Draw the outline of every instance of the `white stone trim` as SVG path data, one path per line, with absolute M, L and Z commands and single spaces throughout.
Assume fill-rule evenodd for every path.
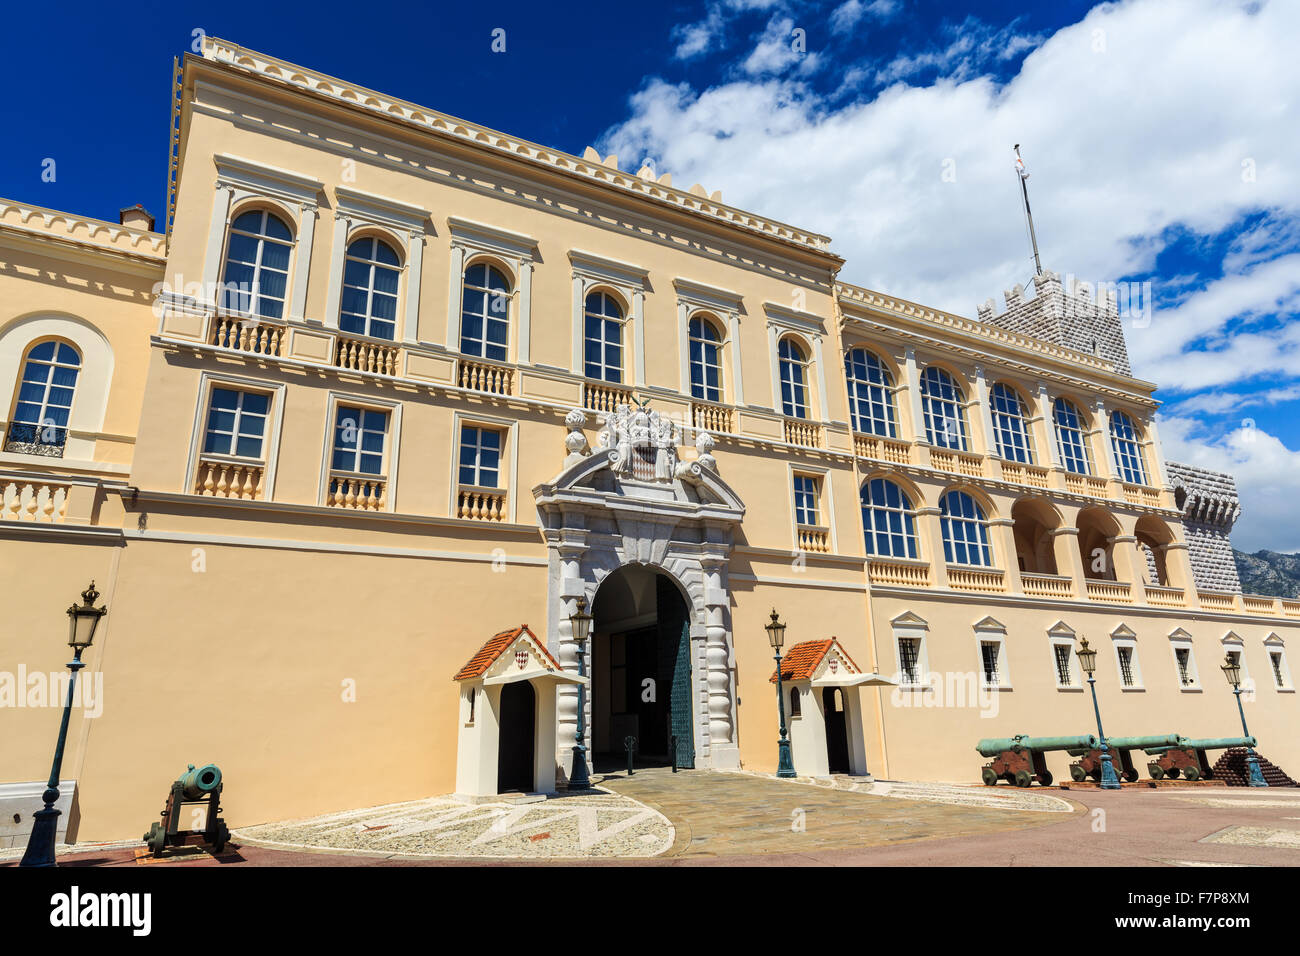
M 385 480 L 384 507 L 382 513 L 395 512 L 397 502 L 401 424 L 404 402 L 382 399 L 331 389 L 327 394 L 326 414 L 317 504 L 323 507 L 327 500 L 333 448 L 334 426 L 337 409 L 340 404 L 347 404 L 365 409 L 389 412 L 390 418 L 385 449 L 383 474 L 375 477 Z
M 451 472 L 449 476 L 450 489 L 447 515 L 455 517 L 458 501 L 461 432 L 463 426 L 489 428 L 504 432 L 506 444 L 500 470 L 506 482 L 501 486 L 506 495 L 508 521 L 513 524 L 516 520 L 518 501 L 521 492 L 518 481 L 519 420 L 456 410 L 453 414 L 453 426 L 451 438 Z
M 981 690 L 998 691 L 1012 691 L 1013 687 L 1009 666 L 1009 657 L 1006 641 L 1006 626 L 992 617 L 985 617 L 971 626 L 975 641 L 977 684 Z M 984 671 L 983 644 L 993 644 L 996 648 L 996 664 L 998 681 L 992 684 L 986 680 Z
M 273 383 L 262 379 L 230 372 L 203 371 L 199 378 L 195 407 L 195 414 L 187 457 L 184 493 L 193 493 L 203 440 L 206 434 L 206 424 L 212 390 L 216 387 L 228 387 L 238 390 L 270 394 L 272 406 L 267 418 L 268 428 L 263 437 L 263 452 L 261 459 L 264 469 L 262 500 L 273 500 L 278 464 L 281 433 L 286 401 L 287 387 L 284 383 Z
M 1181 691 L 1186 692 L 1200 692 L 1203 688 L 1194 646 L 1192 635 L 1180 626 L 1168 635 L 1175 678 Z M 1184 684 L 1178 669 L 1177 653 L 1178 649 L 1186 649 L 1188 653 L 1188 669 L 1192 679 L 1190 684 Z

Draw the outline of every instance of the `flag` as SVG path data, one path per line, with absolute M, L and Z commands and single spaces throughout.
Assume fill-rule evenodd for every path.
M 1018 154 L 1015 161 L 1015 166 L 1019 176 L 1023 179 L 1029 178 L 1029 175 L 1022 160 Z

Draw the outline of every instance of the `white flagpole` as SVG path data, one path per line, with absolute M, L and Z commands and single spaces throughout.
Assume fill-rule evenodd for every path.
M 1027 192 L 1027 182 L 1028 175 L 1021 157 L 1019 144 L 1015 144 L 1014 148 L 1016 155 L 1016 169 L 1022 190 L 1025 213 L 1026 214 L 1037 275 L 1043 274 Z

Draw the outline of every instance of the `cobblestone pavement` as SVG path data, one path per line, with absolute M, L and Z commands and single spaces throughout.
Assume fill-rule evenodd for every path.
M 506 858 L 527 860 L 589 858 L 636 858 L 656 856 L 674 843 L 673 827 L 663 815 L 627 796 L 596 792 L 525 802 L 499 802 L 472 804 L 447 798 L 435 798 L 293 821 L 238 829 L 233 833 L 234 841 L 271 848 L 316 849 L 394 856 L 424 856 L 470 858 Z

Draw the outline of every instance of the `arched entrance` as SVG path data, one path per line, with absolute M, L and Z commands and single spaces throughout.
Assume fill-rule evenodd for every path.
M 851 768 L 848 745 L 848 735 L 847 716 L 842 688 L 836 687 L 824 687 L 823 692 L 823 706 L 825 725 L 828 765 L 829 773 L 851 773 Z
M 694 730 L 692 720 L 692 687 L 689 606 L 671 576 L 648 565 L 631 564 L 614 571 L 601 582 L 594 600 L 590 676 L 591 735 L 595 767 L 612 769 L 626 766 L 625 737 L 636 737 L 637 765 L 675 765 L 686 768 L 694 767 Z
M 536 695 L 531 681 L 522 680 L 505 684 L 501 688 L 498 745 L 498 793 L 506 793 L 514 791 L 525 793 L 533 791 L 535 784 L 534 752 L 535 748 Z

